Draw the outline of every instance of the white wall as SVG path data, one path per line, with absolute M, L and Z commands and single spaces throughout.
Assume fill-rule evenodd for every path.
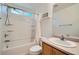
M 48 12 L 47 10 L 46 13 L 47 11 L 49 16 L 47 16 L 51 18 L 46 19 L 42 19 L 41 17 L 40 23 L 41 21 L 40 25 L 41 23 L 41 35 L 45 37 L 51 37 L 53 34 L 53 25 L 52 27 L 53 22 L 52 24 L 53 18 L 53 4 L 49 4 L 47 8 L 48 8 Z M 43 14 L 42 12 L 41 16 Z M 44 11 L 44 13 L 45 13 L 45 12 Z
M 79 36 L 79 4 L 74 4 L 76 5 L 73 5 L 67 8 L 65 8 L 56 12 L 54 12 L 54 22 L 53 20 L 54 26 L 54 34 L 57 35 L 63 34 L 67 34 L 75 36 Z M 72 26 L 59 26 L 62 25 L 66 25 L 67 24 L 72 24 Z

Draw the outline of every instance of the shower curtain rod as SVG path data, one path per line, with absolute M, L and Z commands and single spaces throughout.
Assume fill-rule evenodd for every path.
M 8 4 L 1 4 L 10 8 L 13 8 L 21 10 L 26 12 L 25 10 L 15 7 L 7 5 Z M 31 12 L 32 14 L 39 15 L 39 14 Z M 26 11 L 28 12 L 30 11 Z

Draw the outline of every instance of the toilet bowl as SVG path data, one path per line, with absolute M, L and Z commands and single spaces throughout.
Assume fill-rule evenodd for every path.
M 39 55 L 41 53 L 42 49 L 42 47 L 38 45 L 36 45 L 32 46 L 29 50 L 29 54 L 32 55 Z

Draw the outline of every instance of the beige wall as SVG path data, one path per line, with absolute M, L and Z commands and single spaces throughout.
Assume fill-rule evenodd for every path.
M 67 34 L 75 36 L 79 36 L 79 4 L 74 4 L 76 5 L 73 5 L 67 8 L 65 8 L 56 12 L 54 12 L 54 22 L 53 20 L 54 28 L 54 34 L 57 35 L 63 34 Z M 72 26 L 68 26 L 67 24 L 72 24 Z M 62 25 L 62 26 L 61 27 L 61 25 Z M 63 27 L 63 25 L 64 25 L 64 26 Z

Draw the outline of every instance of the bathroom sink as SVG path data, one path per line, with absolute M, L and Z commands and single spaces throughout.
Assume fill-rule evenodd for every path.
M 76 47 L 76 45 L 77 47 L 76 42 L 71 41 L 67 40 L 66 39 L 62 40 L 59 38 L 50 38 L 49 41 L 57 45 L 59 45 L 65 47 L 71 47 L 69 48 L 74 47 Z

